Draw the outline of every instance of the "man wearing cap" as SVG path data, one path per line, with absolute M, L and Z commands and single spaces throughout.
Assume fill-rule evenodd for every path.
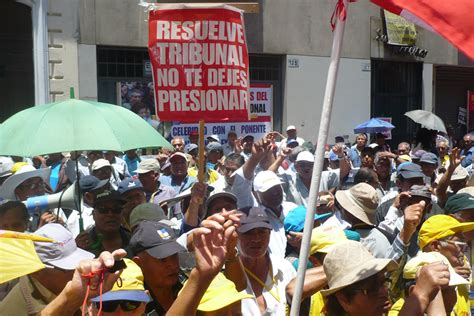
M 252 155 L 252 150 L 254 142 L 254 136 L 250 134 L 246 134 L 248 135 L 244 135 L 242 139 L 242 150 L 240 153 L 244 158 L 246 162 Z
M 159 205 L 150 203 L 144 203 L 135 207 L 130 214 L 130 218 L 129 223 L 131 232 L 133 233 L 137 227 L 140 222 L 145 221 L 154 221 L 163 223 L 170 226 L 174 223 L 167 219 L 167 217 L 163 210 Z M 175 230 L 179 233 L 179 229 Z
M 126 178 L 119 183 L 118 191 L 125 202 L 122 209 L 122 215 L 125 227 L 128 227 L 129 225 L 130 214 L 135 207 L 141 204 L 146 203 L 146 199 L 144 189 L 141 183 L 138 179 Z
M 190 143 L 198 145 L 199 141 L 199 131 L 196 129 L 194 129 L 194 130 L 190 132 L 189 137 L 188 135 L 189 141 Z
M 461 165 L 465 168 L 472 164 L 472 161 L 474 157 L 473 135 L 473 133 L 471 132 L 464 135 L 463 140 L 464 144 L 463 148 L 461 152 L 461 156 L 464 157 L 462 161 Z
M 166 176 L 162 175 L 159 179 L 162 184 L 169 186 L 175 191 L 175 194 L 179 194 L 192 186 L 192 184 L 196 181 L 195 177 L 188 176 L 188 161 L 187 157 L 184 153 L 176 152 L 170 156 L 169 161 L 171 164 L 171 176 Z
M 355 143 L 351 148 L 349 152 L 349 157 L 351 161 L 353 169 L 354 168 L 359 168 L 361 165 L 361 153 L 363 149 L 367 146 L 367 136 L 365 133 L 361 133 L 356 136 L 356 141 Z
M 224 156 L 228 156 L 232 153 L 240 153 L 240 149 L 239 146 L 236 146 L 237 136 L 235 130 L 229 130 L 228 134 L 227 135 L 227 144 L 226 142 L 223 146 L 222 145 L 223 149 Z
M 97 256 L 103 251 L 107 251 L 111 252 L 117 249 L 123 249 L 128 246 L 130 239 L 130 234 L 126 229 L 122 227 L 122 208 L 125 202 L 117 191 L 113 190 L 103 190 L 96 194 L 94 202 L 93 218 L 96 225 L 78 236 L 76 239 L 81 238 L 81 247 L 93 253 Z M 82 237 L 84 236 L 88 236 L 88 238 Z
M 71 233 L 65 228 L 58 224 L 46 224 L 36 231 L 35 235 L 43 236 L 53 240 L 56 242 L 35 242 L 35 249 L 40 259 L 46 266 L 46 268 L 38 271 L 26 276 L 20 277 L 19 282 L 11 291 L 0 303 L 0 313 L 5 316 L 26 315 L 36 315 L 61 292 L 66 285 L 73 277 L 74 270 L 81 260 L 94 258 L 93 254 L 78 248 Z
M 110 183 L 107 179 L 105 180 L 100 180 L 94 176 L 88 175 L 80 178 L 79 182 L 80 192 L 82 196 L 81 203 L 81 215 L 77 210 L 73 210 L 68 218 L 69 228 L 72 234 L 76 237 L 81 233 L 80 228 L 80 218 L 82 217 L 83 224 L 83 229 L 87 230 L 94 226 L 93 211 L 93 206 L 96 194 L 105 189 L 110 189 Z M 80 245 L 83 246 L 81 238 L 75 241 Z
M 175 191 L 170 187 L 161 183 L 160 178 L 160 165 L 156 159 L 145 159 L 140 162 L 136 171 L 139 180 L 142 186 L 146 196 L 146 201 L 150 203 L 160 204 L 163 200 L 171 198 L 176 195 Z
M 171 144 L 176 152 L 184 152 L 185 144 L 183 137 L 177 136 L 171 140 Z
M 116 190 L 120 181 L 120 177 L 117 176 L 112 166 L 108 160 L 106 159 L 101 158 L 94 161 L 94 162 L 91 167 L 91 174 L 96 177 L 100 180 L 109 180 L 110 183 L 112 188 Z
M 204 182 L 212 184 L 219 180 L 220 176 L 219 172 L 217 170 L 221 166 L 223 157 L 221 144 L 215 142 L 211 142 L 206 147 L 206 151 L 204 156 L 205 162 L 204 166 L 206 171 Z M 188 175 L 197 178 L 198 174 L 199 160 L 198 154 L 195 158 L 194 156 L 195 165 L 188 168 Z
M 292 125 L 288 125 L 286 130 L 287 138 L 282 139 L 280 146 L 281 149 L 287 147 L 289 141 L 292 140 L 296 140 L 298 144 L 298 146 L 302 146 L 304 142 L 305 142 L 303 138 L 297 136 L 297 133 L 296 126 Z
M 206 145 L 207 160 L 207 168 L 216 170 L 218 166 L 218 164 L 221 160 L 224 155 L 223 148 L 221 144 L 217 142 L 211 142 Z
M 432 186 L 433 186 L 434 182 L 436 178 L 436 171 L 438 167 L 439 161 L 438 157 L 433 153 L 429 152 L 425 152 L 421 157 L 419 163 L 422 169 L 423 175 L 424 173 L 424 178 L 425 184 Z
M 159 315 L 164 315 L 171 306 L 176 298 L 182 286 L 180 282 L 180 271 L 178 253 L 183 252 L 185 249 L 176 242 L 176 235 L 168 225 L 153 221 L 142 221 L 137 226 L 130 242 L 130 249 L 133 257 L 133 261 L 139 265 L 144 275 L 145 288 L 149 290 L 152 300 L 147 304 L 146 313 L 156 312 Z
M 232 210 L 237 209 L 237 197 L 233 193 L 229 192 L 219 192 L 211 195 L 206 201 L 206 209 L 205 218 L 213 215 L 214 214 L 219 213 L 224 210 L 228 210 L 228 211 Z
M 421 227 L 418 236 L 418 242 L 420 249 L 424 252 L 438 252 L 447 258 L 447 259 L 456 272 L 467 280 L 471 275 L 471 265 L 467 260 L 465 255 L 470 248 L 464 239 L 463 234 L 474 231 L 474 223 L 461 223 L 451 216 L 443 215 L 435 215 L 426 220 Z M 470 309 L 468 297 L 468 288 L 464 286 L 459 286 L 457 290 L 457 302 L 454 309 L 456 315 L 469 315 Z

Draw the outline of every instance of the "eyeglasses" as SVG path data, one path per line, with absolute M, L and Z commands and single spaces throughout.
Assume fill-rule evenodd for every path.
M 122 211 L 122 206 L 109 207 L 101 206 L 97 206 L 99 207 L 95 207 L 95 211 L 96 210 L 101 214 L 106 214 L 110 213 L 115 214 L 120 214 Z
M 445 240 L 440 240 L 441 243 L 447 243 L 455 245 L 460 251 L 465 252 L 469 249 L 468 243 L 459 241 Z
M 392 281 L 391 279 L 387 277 L 387 278 L 384 279 L 384 282 L 382 282 L 378 281 L 377 284 L 373 284 L 376 286 L 371 286 L 370 288 L 360 289 L 353 289 L 354 292 L 359 292 L 367 296 L 372 296 L 377 294 L 382 289 L 386 290 L 385 289 L 389 288 Z
M 118 305 L 124 311 L 133 311 L 137 309 L 137 308 L 143 303 L 139 301 L 121 300 L 115 300 L 113 301 L 103 301 L 102 304 L 102 311 L 105 312 L 113 312 L 117 309 Z M 95 305 L 97 309 L 100 309 L 100 302 L 94 302 Z

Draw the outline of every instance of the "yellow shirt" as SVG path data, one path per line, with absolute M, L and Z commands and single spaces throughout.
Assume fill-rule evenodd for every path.
M 401 298 L 398 300 L 392 305 L 390 310 L 389 311 L 388 316 L 398 316 L 405 302 L 404 298 Z
M 219 178 L 219 173 L 215 170 L 209 169 L 207 170 L 206 179 L 206 183 L 211 184 L 218 180 Z M 192 168 L 188 168 L 188 175 L 197 178 L 198 170 L 196 167 L 190 167 Z
M 325 303 L 324 299 L 321 293 L 319 292 L 318 292 L 311 296 L 311 302 L 309 314 L 311 316 L 322 316 L 324 315 Z

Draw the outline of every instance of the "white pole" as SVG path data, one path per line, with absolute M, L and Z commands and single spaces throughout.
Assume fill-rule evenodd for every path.
M 313 169 L 312 180 L 310 191 L 308 207 L 305 221 L 304 232 L 300 252 L 295 292 L 292 301 L 290 316 L 299 316 L 299 313 L 305 276 L 307 259 L 309 255 L 310 242 L 314 219 L 314 215 L 316 208 L 322 170 L 323 169 L 324 155 L 332 109 L 341 52 L 345 25 L 345 21 L 337 18 L 336 26 L 332 49 L 330 65 L 329 67 L 325 92 L 320 122 L 319 132 L 315 156 L 315 164 Z M 346 10 L 347 12 L 347 0 L 343 0 Z

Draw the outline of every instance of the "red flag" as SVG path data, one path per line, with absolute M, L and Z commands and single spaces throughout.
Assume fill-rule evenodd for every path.
M 433 30 L 445 38 L 465 54 L 474 60 L 474 20 L 472 17 L 474 10 L 474 1 L 470 0 L 458 0 L 454 1 L 440 0 L 370 0 L 375 4 L 393 13 L 401 16 L 425 28 Z

